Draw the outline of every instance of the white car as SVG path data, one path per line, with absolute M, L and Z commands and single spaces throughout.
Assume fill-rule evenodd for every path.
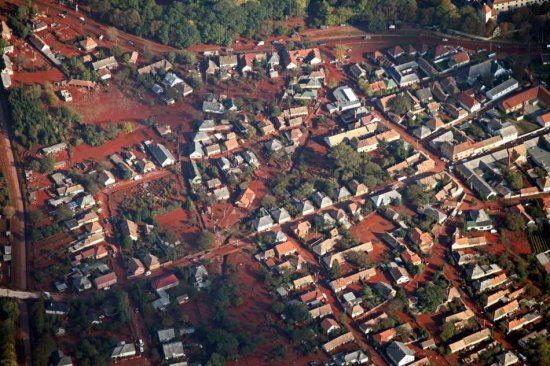
M 448 42 L 448 39 L 447 38 L 443 38 L 442 41 L 444 42 Z

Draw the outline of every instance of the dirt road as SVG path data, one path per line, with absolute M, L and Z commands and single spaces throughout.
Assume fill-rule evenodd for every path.
M 26 290 L 27 286 L 27 272 L 26 259 L 27 261 L 25 230 L 25 208 L 23 200 L 22 191 L 8 129 L 8 121 L 7 94 L 3 91 L 0 95 L 0 163 L 3 168 L 9 191 L 10 201 L 15 210 L 15 214 L 11 221 L 11 235 L 12 253 L 11 272 L 12 287 L 22 290 Z M 27 305 L 24 301 L 20 301 L 20 325 L 17 336 L 18 341 L 22 343 L 25 351 L 22 364 L 27 365 L 31 365 L 30 338 L 30 331 Z

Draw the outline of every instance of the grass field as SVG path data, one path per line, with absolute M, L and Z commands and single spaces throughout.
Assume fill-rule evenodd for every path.
M 522 135 L 528 133 L 542 127 L 537 124 L 529 121 L 525 119 L 522 120 L 515 123 L 516 127 L 518 130 L 519 135 Z

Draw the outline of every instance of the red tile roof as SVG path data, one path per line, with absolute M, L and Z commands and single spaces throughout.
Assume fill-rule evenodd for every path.
M 153 289 L 158 290 L 173 285 L 177 285 L 179 282 L 178 278 L 173 274 L 171 274 L 155 279 L 152 283 L 152 285 Z

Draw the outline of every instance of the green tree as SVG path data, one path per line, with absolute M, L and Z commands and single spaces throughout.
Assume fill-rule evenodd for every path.
M 390 100 L 388 105 L 391 111 L 396 114 L 400 116 L 404 115 L 404 114 L 412 108 L 412 102 L 409 97 L 403 94 L 404 95 L 398 95 L 393 98 Z
M 525 226 L 525 221 L 523 217 L 519 214 L 507 212 L 505 216 L 505 224 L 508 229 L 512 231 L 518 231 L 522 230 Z
M 214 245 L 216 241 L 216 235 L 209 231 L 202 231 L 198 236 L 196 242 L 198 248 L 202 250 L 206 250 L 212 248 Z
M 441 332 L 440 336 L 443 342 L 446 342 L 452 338 L 456 335 L 456 328 L 453 322 L 448 322 L 443 324 L 441 328 Z

